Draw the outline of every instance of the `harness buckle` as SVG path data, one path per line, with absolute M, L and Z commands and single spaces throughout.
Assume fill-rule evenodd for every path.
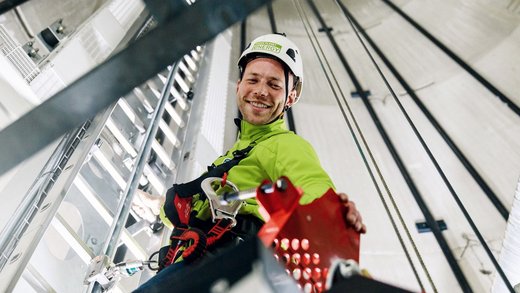
M 217 182 L 220 187 L 223 183 L 231 187 L 233 191 L 238 192 L 239 190 L 237 186 L 228 180 L 224 181 L 222 178 L 216 177 L 208 177 L 201 182 L 201 187 L 203 191 L 206 195 L 209 203 L 213 222 L 217 222 L 217 220 L 223 219 L 227 219 L 232 222 L 230 227 L 234 227 L 237 222 L 235 218 L 245 201 L 239 200 L 233 201 L 232 203 L 226 204 L 221 204 L 219 197 L 214 189 L 212 185 Z

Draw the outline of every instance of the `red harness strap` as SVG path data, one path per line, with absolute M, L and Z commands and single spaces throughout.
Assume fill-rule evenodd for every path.
M 209 231 L 208 233 L 205 233 L 199 229 L 195 228 L 175 228 L 179 231 L 183 231 L 178 235 L 172 235 L 169 239 L 173 242 L 168 248 L 167 252 L 161 263 L 160 270 L 172 264 L 181 256 L 185 262 L 190 263 L 200 258 L 205 253 L 206 249 L 214 245 L 227 231 L 231 230 L 233 222 L 229 219 L 220 219 Z M 175 248 L 173 243 L 177 243 Z
M 231 226 L 233 222 L 229 219 L 225 218 L 227 219 L 219 219 L 218 221 L 207 234 L 207 247 L 211 247 L 216 242 L 228 231 L 231 230 L 232 226 Z
M 189 262 L 193 261 L 204 254 L 206 247 L 207 238 L 204 232 L 195 228 L 184 228 L 178 227 L 174 230 L 178 233 L 172 233 L 170 240 L 172 244 L 167 247 L 167 251 L 163 258 L 160 261 L 159 271 L 172 264 L 182 255 L 184 261 Z

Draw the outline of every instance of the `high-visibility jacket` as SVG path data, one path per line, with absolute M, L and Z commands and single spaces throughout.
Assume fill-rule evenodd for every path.
M 233 158 L 233 151 L 244 149 L 253 143 L 255 144 L 250 153 L 228 172 L 227 180 L 231 181 L 241 190 L 255 188 L 265 179 L 274 181 L 282 176 L 287 176 L 296 187 L 300 187 L 304 192 L 299 204 L 308 204 L 325 193 L 328 189 L 334 186 L 329 176 L 323 169 L 313 148 L 306 140 L 286 129 L 284 119 L 279 119 L 269 124 L 257 126 L 242 120 L 240 122 L 240 137 L 226 154 L 216 159 L 213 164 L 217 166 Z M 211 215 L 208 200 L 200 200 L 198 195 L 195 195 L 192 201 L 192 210 L 197 212 L 196 217 L 204 221 L 210 219 Z M 247 199 L 239 214 L 252 215 L 262 219 L 258 211 L 258 202 L 254 199 Z M 171 225 L 164 215 L 161 210 L 161 217 L 167 225 Z

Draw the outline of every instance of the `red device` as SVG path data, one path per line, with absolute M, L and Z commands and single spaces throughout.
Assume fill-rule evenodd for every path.
M 334 261 L 339 259 L 359 261 L 360 234 L 347 225 L 345 221 L 346 208 L 341 201 L 339 196 L 331 189 L 318 199 L 307 205 L 299 205 L 299 201 L 302 195 L 302 191 L 296 188 L 285 176 L 273 183 L 265 180 L 257 190 L 257 199 L 268 214 L 265 224 L 257 234 L 265 245 L 274 249 L 275 257 L 285 265 L 287 273 L 293 276 L 305 292 L 320 292 L 324 291 L 329 268 Z

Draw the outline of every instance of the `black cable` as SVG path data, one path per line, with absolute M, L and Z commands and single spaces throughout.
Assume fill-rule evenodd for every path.
M 267 5 L 267 10 L 270 24 L 272 33 L 276 33 L 278 32 L 272 6 L 272 2 Z M 286 112 L 287 116 L 287 120 L 289 129 L 295 133 L 296 133 L 296 130 L 292 108 L 288 108 Z
M 160 254 L 160 250 L 151 254 L 147 262 L 147 265 L 150 270 L 154 271 L 158 271 L 160 267 L 159 268 L 159 257 L 158 255 L 158 260 L 153 260 L 153 257 Z M 157 263 L 158 265 L 157 267 L 152 267 L 151 264 L 153 263 Z
M 465 70 L 485 87 L 494 95 L 500 99 L 503 102 L 514 112 L 520 117 L 520 108 L 504 94 L 476 71 L 442 43 L 416 22 L 412 19 L 389 0 L 381 0 L 401 16 L 433 43 L 446 54 L 451 58 Z
M 240 54 L 245 50 L 246 44 L 246 29 L 247 25 L 246 24 L 247 18 L 243 20 L 240 25 Z M 240 120 L 243 118 L 242 114 L 239 109 L 237 109 L 237 113 L 238 117 Z M 242 77 L 240 71 L 239 72 L 239 79 L 243 78 Z M 239 132 L 239 131 L 238 127 L 237 130 L 237 136 Z
M 246 23 L 247 19 L 246 19 L 242 21 L 240 25 L 240 52 L 242 52 L 245 50 L 246 42 Z
M 507 220 L 509 213 L 507 209 L 494 192 L 459 148 L 425 106 L 415 92 L 375 43 L 368 35 L 356 19 L 346 9 L 343 3 L 339 2 L 340 7 L 343 11 L 344 14 L 348 14 L 359 31 L 378 55 L 383 62 L 396 78 L 419 108 L 437 131 L 473 178 L 495 207 L 504 219 Z
M 330 77 L 326 74 L 326 70 L 321 59 L 320 64 L 324 71 L 328 82 L 341 112 L 354 140 L 357 147 L 361 155 L 368 172 L 376 190 L 389 217 L 390 221 L 402 248 L 409 263 L 422 292 L 426 291 L 425 290 L 423 285 L 402 237 L 395 221 L 390 212 L 390 209 L 385 199 L 374 175 L 364 154 L 360 143 L 356 136 L 352 126 L 349 121 L 345 111 L 332 84 Z M 326 27 L 325 23 L 315 5 L 312 1 L 308 0 L 308 3 L 323 27 Z M 353 117 L 353 113 L 351 112 L 347 102 L 340 88 L 339 90 L 344 101 L 351 116 Z M 361 136 L 364 143 L 369 153 L 371 152 L 363 136 Z M 345 67 L 349 73 L 352 72 L 348 63 Z M 334 47 L 337 48 L 334 38 L 330 39 Z M 414 244 L 415 253 L 416 252 L 419 259 L 421 258 Z M 403 226 L 407 231 L 405 224 L 400 217 Z M 338 56 L 344 59 L 343 54 Z M 374 164 L 376 165 L 371 154 L 370 154 Z M 408 237 L 411 238 L 410 234 L 406 233 Z M 331 30 L 327 30 L 329 36 Z M 432 282 L 432 287 L 435 288 L 435 287 Z M 353 121 L 358 126 L 355 120 Z M 357 131 L 360 131 L 359 126 Z M 379 124 L 374 121 L 376 125 Z M 383 178 L 380 179 L 384 182 Z M 316 50 L 313 44 L 313 48 Z M 354 79 L 357 80 L 354 75 Z M 337 80 L 335 79 L 337 84 L 338 84 Z
M 269 3 L 267 6 L 267 10 L 270 24 L 272 33 L 276 33 L 278 32 L 275 19 L 273 10 L 272 5 L 272 3 Z
M 293 131 L 295 134 L 297 133 L 295 125 L 294 118 L 292 110 L 292 108 L 288 108 L 286 112 L 287 116 L 287 119 L 289 130 Z
M 431 212 L 427 206 L 425 201 L 419 190 L 415 184 L 400 156 L 377 115 L 369 101 L 368 97 L 357 79 L 355 74 L 348 63 L 344 55 L 329 30 L 324 30 L 328 37 L 340 60 L 346 70 L 372 119 L 393 158 L 417 204 L 424 216 L 427 223 L 435 237 L 461 287 L 466 292 L 472 292 L 471 288 L 449 246 Z M 314 3 L 308 0 L 322 27 L 326 28 L 328 26 L 320 15 Z
M 458 206 L 461 211 L 470 225 L 475 234 L 481 243 L 486 252 L 509 290 L 513 293 L 515 292 L 513 288 L 502 269 L 496 260 L 492 252 L 467 211 L 461 201 L 459 197 L 427 145 L 395 93 L 388 81 L 375 61 L 372 55 L 359 35 L 351 18 L 346 13 L 347 18 L 360 42 L 376 68 L 393 97 L 424 149 L 439 174 L 443 180 L 446 186 L 452 195 Z

